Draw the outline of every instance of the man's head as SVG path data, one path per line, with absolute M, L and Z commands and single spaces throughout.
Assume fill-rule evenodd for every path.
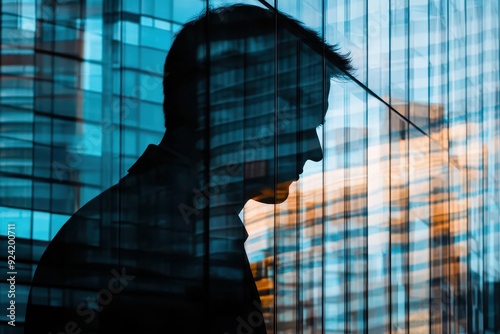
M 167 133 L 191 133 L 194 148 L 209 152 L 210 161 L 204 161 L 213 172 L 230 165 L 239 164 L 247 192 L 260 202 L 279 203 L 287 198 L 289 184 L 298 179 L 306 160 L 320 161 L 323 157 L 316 130 L 323 122 L 328 105 L 328 95 L 331 77 L 344 77 L 351 69 L 350 60 L 337 52 L 337 48 L 328 44 L 313 31 L 305 27 L 299 22 L 281 13 L 250 5 L 235 5 L 211 10 L 185 25 L 176 37 L 165 62 L 164 91 L 164 110 Z

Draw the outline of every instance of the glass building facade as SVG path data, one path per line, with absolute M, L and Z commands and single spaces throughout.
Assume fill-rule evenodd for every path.
M 240 213 L 249 235 L 245 245 L 263 305 L 268 333 L 500 333 L 500 94 L 500 23 L 499 2 L 492 0 L 400 0 L 382 1 L 352 0 L 250 1 L 244 3 L 277 9 L 302 21 L 332 44 L 339 43 L 342 51 L 349 51 L 356 69 L 351 80 L 331 80 L 325 124 L 317 130 L 322 143 L 324 159 L 306 164 L 300 180 L 293 184 L 288 201 L 274 206 L 250 201 Z M 32 276 L 47 245 L 76 210 L 121 179 L 150 143 L 159 143 L 164 132 L 162 79 L 164 62 L 174 37 L 182 25 L 206 9 L 236 2 L 206 0 L 108 0 L 1 0 L 0 157 L 0 216 L 2 247 L 7 253 L 8 227 L 14 224 L 16 236 L 16 329 L 8 325 L 9 318 L 1 313 L 0 333 L 21 332 Z M 8 307 L 9 284 L 2 279 L 1 309 Z M 6 253 L 0 266 L 3 278 L 9 270 Z

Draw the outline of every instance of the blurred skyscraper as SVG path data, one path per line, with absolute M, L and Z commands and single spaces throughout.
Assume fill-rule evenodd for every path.
M 434 0 L 402 1 L 334 0 L 289 0 L 265 2 L 246 0 L 250 4 L 273 6 L 303 21 L 332 43 L 339 42 L 343 50 L 351 51 L 358 82 L 332 83 L 326 124 L 318 130 L 323 141 L 324 161 L 308 164 L 288 201 L 276 207 L 250 203 L 242 212 L 249 233 L 248 252 L 267 315 L 269 332 L 280 333 L 430 333 L 500 333 L 500 183 L 499 43 L 500 17 L 498 1 Z M 165 0 L 3 0 L 0 4 L 1 19 L 0 138 L 0 231 L 3 246 L 8 224 L 16 224 L 17 321 L 21 329 L 30 280 L 45 247 L 72 213 L 120 178 L 150 143 L 157 143 L 163 134 L 162 87 L 163 64 L 174 35 L 182 24 L 206 8 L 236 1 Z M 1 309 L 7 306 L 6 281 L 2 281 Z M 2 314 L 0 332 L 9 333 L 8 319 Z M 6 260 L 0 266 L 7 273 Z

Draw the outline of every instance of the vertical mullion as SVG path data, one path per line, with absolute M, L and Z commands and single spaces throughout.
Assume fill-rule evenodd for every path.
M 468 157 L 470 148 L 469 128 L 470 124 L 469 123 L 468 111 L 469 97 L 468 90 L 469 86 L 468 79 L 468 57 L 467 53 L 468 43 L 468 26 L 467 22 L 468 14 L 467 7 L 467 2 L 464 0 L 464 24 L 465 52 L 464 56 L 465 68 L 465 84 L 464 82 L 465 90 L 465 143 L 465 167 L 467 171 L 465 178 L 466 200 L 465 198 L 466 206 L 466 230 L 465 232 L 467 237 L 466 242 L 467 270 L 466 274 L 467 278 L 467 291 L 471 283 L 470 278 L 472 258 L 471 253 L 471 247 L 470 242 L 472 234 L 470 220 L 471 213 L 470 204 L 470 194 L 471 186 L 469 176 L 470 172 L 469 157 Z M 459 265 L 461 259 L 457 261 L 458 263 L 458 274 L 461 278 L 461 271 Z M 458 319 L 456 321 L 456 326 L 455 330 L 458 331 L 460 326 Z M 457 302 L 456 313 L 458 313 L 459 306 Z M 460 291 L 460 285 L 455 289 Z M 466 302 L 466 306 L 470 303 Z
M 433 157 L 432 148 L 431 99 L 431 55 L 431 9 L 430 11 L 431 4 L 431 0 L 428 0 L 427 5 L 427 58 L 428 62 L 427 73 L 427 80 L 428 84 L 427 91 L 427 108 L 428 130 L 429 138 L 427 150 L 428 154 L 427 168 L 429 196 L 428 199 L 429 212 L 428 220 L 429 230 L 427 243 L 427 247 L 429 251 L 427 260 L 429 264 L 428 289 L 429 293 L 428 298 L 428 322 L 427 327 L 431 332 L 432 328 L 432 273 L 433 269 L 432 254 L 432 240 L 431 242 L 433 224 L 432 209 L 432 205 L 433 205 L 431 192 L 433 191 L 432 184 L 432 174 L 431 166 Z
M 388 128 L 389 162 L 388 178 L 389 180 L 389 214 L 388 241 L 389 245 L 388 260 L 388 294 L 389 292 L 388 300 L 389 322 L 388 320 L 389 334 L 392 333 L 393 322 L 392 291 L 392 215 L 392 115 L 393 113 L 390 108 L 387 108 L 388 120 L 389 130 Z M 388 8 L 388 35 L 389 33 L 388 50 L 388 78 L 388 90 L 389 96 L 388 103 L 392 106 L 392 49 L 392 1 L 389 1 Z
M 345 290 L 344 297 L 345 323 L 344 327 L 345 333 L 350 332 L 350 316 L 349 318 L 350 308 L 349 298 L 350 292 L 350 281 L 349 277 L 350 269 L 350 247 L 351 243 L 349 238 L 350 236 L 349 229 L 350 213 L 349 198 L 350 194 L 349 187 L 349 179 L 350 175 L 349 168 L 349 161 L 348 154 L 350 145 L 349 144 L 349 120 L 347 111 L 344 108 L 344 123 L 345 127 L 344 134 L 344 192 L 344 252 L 345 259 L 344 266 L 344 274 Z M 348 106 L 349 99 L 346 93 L 344 96 L 344 105 Z
M 303 288 L 301 270 L 301 249 L 302 251 L 301 242 L 301 236 L 300 219 L 301 213 L 300 206 L 301 200 L 300 183 L 296 183 L 295 213 L 295 261 L 296 283 L 297 290 L 295 294 L 296 328 L 297 333 L 302 333 L 303 325 L 302 319 L 303 311 L 303 304 L 301 301 L 301 296 L 303 293 Z M 297 70 L 296 75 L 296 111 L 298 119 L 297 129 L 296 146 L 296 151 L 300 153 L 302 140 L 300 131 L 301 127 L 301 96 L 300 92 L 301 76 L 301 46 L 298 40 L 296 47 L 297 56 L 296 61 Z M 300 156 L 295 156 L 297 160 Z
M 204 130 L 205 148 L 204 152 L 205 166 L 203 176 L 204 187 L 209 190 L 210 174 L 210 150 L 211 146 L 210 129 L 211 112 L 210 103 L 211 80 L 210 79 L 210 57 L 211 53 L 210 28 L 210 5 L 209 0 L 205 0 L 206 23 L 205 30 L 205 36 L 203 36 L 205 44 L 205 59 L 207 71 L 205 82 L 205 110 L 208 113 L 205 120 Z M 210 293 L 211 295 L 210 279 L 210 203 L 203 208 L 203 243 L 204 247 L 203 262 L 203 282 L 205 294 L 205 305 L 206 309 L 210 309 Z M 210 319 L 205 319 L 206 323 L 210 325 Z
M 450 154 L 449 148 L 451 143 L 450 138 L 450 66 L 448 65 L 446 73 L 447 80 L 446 81 L 447 99 L 446 103 L 447 109 L 447 139 L 448 143 L 446 152 L 447 156 L 447 177 L 448 175 L 447 185 L 448 189 L 447 194 L 448 211 L 447 220 L 447 232 L 446 241 L 447 250 L 445 262 L 446 278 L 444 281 L 448 286 L 443 286 L 443 282 L 441 282 L 442 289 L 445 288 L 445 305 L 447 305 L 445 314 L 443 328 L 446 328 L 446 333 L 450 333 L 450 323 L 449 319 L 450 309 L 449 291 L 450 277 L 450 270 L 451 240 L 451 229 L 450 225 L 451 215 L 451 196 L 450 192 L 451 188 L 451 177 Z M 447 64 L 450 64 L 450 31 L 449 27 L 450 23 L 450 4 L 449 2 L 446 8 L 447 24 L 448 27 L 446 31 L 446 52 Z
M 368 310 L 369 305 L 368 300 L 368 273 L 369 253 L 368 249 L 369 231 L 368 224 L 369 220 L 368 213 L 368 198 L 369 194 L 368 187 L 369 183 L 368 170 L 368 146 L 369 142 L 368 137 L 368 94 L 365 90 L 363 94 L 365 107 L 365 118 L 363 122 L 364 128 L 366 129 L 364 137 L 364 154 L 363 171 L 365 176 L 364 185 L 365 189 L 364 190 L 365 197 L 363 207 L 365 211 L 363 215 L 364 222 L 363 223 L 363 239 L 364 243 L 363 247 L 364 257 L 364 282 L 363 293 L 364 315 L 363 323 L 364 333 L 368 334 L 368 320 L 369 314 Z M 366 35 L 365 51 L 366 83 L 367 85 L 369 82 L 369 62 L 368 58 L 369 50 L 369 40 Z M 365 27 L 368 27 L 369 14 L 368 0 L 365 0 L 364 5 L 365 13 L 364 11 L 365 23 Z
M 325 316 L 325 300 L 324 296 L 326 291 L 325 286 L 325 245 L 326 241 L 325 234 L 326 229 L 325 226 L 325 204 L 327 206 L 325 194 L 325 178 L 326 154 L 327 156 L 326 147 L 325 125 L 322 129 L 323 157 L 322 162 L 322 176 L 321 180 L 322 184 L 321 201 L 322 204 L 321 209 L 321 298 L 320 296 L 321 304 L 321 334 L 324 334 L 326 325 Z M 322 72 L 323 76 L 322 83 L 323 84 L 322 91 L 322 110 L 325 110 L 325 96 L 330 92 L 326 92 L 326 80 L 330 80 L 326 76 L 325 46 L 323 44 L 322 65 Z M 321 37 L 326 41 L 326 11 L 325 0 L 322 0 L 321 4 L 322 12 L 322 16 Z
M 485 188 L 486 190 L 489 171 L 488 168 L 484 168 L 487 164 L 487 155 L 485 158 L 485 132 L 484 125 L 485 121 L 484 114 L 484 95 L 479 100 L 479 110 L 482 110 L 479 114 L 481 150 L 480 163 L 482 174 L 482 178 L 480 196 L 480 206 L 482 234 L 481 236 L 482 240 L 483 280 L 482 284 L 484 290 L 485 283 L 483 278 L 487 275 L 485 268 L 489 267 L 489 261 L 485 259 L 489 254 L 487 247 L 488 242 L 487 242 L 485 230 L 489 225 L 485 208 L 485 203 L 487 203 L 487 198 L 485 198 Z M 483 297 L 483 310 L 486 310 L 483 323 L 487 324 L 486 327 L 488 327 L 491 312 L 489 307 L 494 308 L 494 304 L 490 305 L 488 303 L 490 298 L 486 293 Z M 480 50 L 483 50 L 484 42 L 484 33 L 485 29 L 483 8 L 481 7 L 478 11 L 478 15 L 481 15 L 481 19 L 478 21 L 482 23 L 479 28 L 480 34 L 478 39 L 480 44 Z M 484 92 L 484 82 L 483 77 L 485 60 L 484 62 L 484 52 L 479 54 L 479 64 L 481 64 L 479 71 L 479 79 L 480 85 L 479 92 Z M 470 290 L 470 283 L 467 288 L 467 306 L 471 297 Z M 489 283 L 491 291 L 490 294 L 494 294 L 494 288 L 492 283 Z M 489 281 L 495 281 L 490 278 Z M 469 327 L 467 323 L 467 330 Z
M 35 80 L 33 86 L 33 106 L 32 104 L 33 114 L 31 132 L 33 136 L 32 149 L 32 153 L 31 157 L 32 161 L 31 177 L 34 178 L 35 164 L 35 151 L 37 146 L 35 140 L 35 133 L 36 129 L 35 125 L 36 119 L 37 93 L 37 80 Z M 29 255 L 33 260 L 35 254 L 34 249 L 34 244 L 33 240 L 34 236 L 34 227 L 35 191 L 35 182 L 32 180 L 31 187 L 31 199 L 30 208 L 31 208 L 30 219 L 29 251 Z M 33 77 L 36 78 L 37 64 L 37 57 L 38 53 L 35 51 L 39 26 L 37 24 L 39 12 L 39 7 L 35 0 L 34 9 L 34 21 L 35 31 L 33 39 L 33 56 L 32 61 L 34 65 L 34 70 Z M 30 266 L 30 278 L 32 278 L 35 272 L 32 272 L 33 266 Z M 2 63 L 2 56 L 0 53 L 0 68 L 3 68 Z M 0 37 L 3 37 L 2 32 L 2 24 L 0 24 Z M 52 150 L 49 150 L 50 154 L 50 161 L 53 161 L 52 156 Z M 2 3 L 0 0 L 0 16 L 2 12 Z M 2 105 L 2 98 L 0 94 L 0 105 Z
M 278 138 L 277 134 L 278 124 L 278 71 L 278 61 L 279 57 L 278 42 L 278 18 L 276 13 L 274 13 L 275 22 L 274 23 L 274 100 L 274 111 L 275 113 L 274 122 L 274 182 L 273 186 L 275 194 L 276 192 L 277 174 L 278 170 L 277 166 Z M 273 326 L 274 333 L 278 333 L 278 312 L 277 308 L 278 292 L 278 277 L 277 279 L 278 271 L 277 258 L 278 252 L 277 243 L 278 239 L 277 235 L 279 231 L 277 216 L 278 210 L 276 204 L 273 209 L 274 213 L 273 217 L 274 221 L 273 228 L 273 255 L 274 259 L 273 264 L 273 275 L 274 273 L 273 282 L 274 296 L 273 319 L 274 321 Z M 278 0 L 274 0 L 274 8 L 278 8 Z
M 55 92 L 54 94 L 55 86 L 55 60 L 54 55 L 55 51 L 56 27 L 56 23 L 54 17 L 54 8 L 55 4 L 52 4 L 52 15 L 50 24 L 54 25 L 51 28 L 51 41 L 50 43 L 51 47 L 50 64 L 51 68 L 50 72 L 51 78 L 50 77 L 51 82 L 50 99 L 51 103 L 50 104 L 50 141 L 51 145 L 54 145 L 54 110 Z M 50 203 L 49 207 L 50 217 L 49 224 L 52 225 L 52 212 L 55 211 L 53 207 L 54 206 L 53 195 L 54 192 L 53 179 L 51 174 L 51 181 L 49 199 L 50 197 Z M 49 289 L 48 300 L 52 300 L 53 289 Z M 55 157 L 54 156 L 54 149 L 55 148 L 51 147 L 51 158 Z M 120 240 L 119 238 L 120 232 L 117 239 Z M 51 237 L 49 231 L 49 238 Z M 64 296 L 65 298 L 70 296 Z M 63 296 L 65 293 L 63 291 Z
M 409 170 L 410 134 L 410 124 L 405 121 L 405 141 L 406 139 L 405 156 L 406 178 L 404 181 L 404 209 L 403 221 L 406 225 L 403 251 L 406 255 L 402 262 L 403 274 L 403 278 L 405 286 L 405 325 L 404 330 L 409 332 L 410 328 L 409 320 L 410 314 L 410 240 L 411 227 L 409 219 L 410 193 L 410 186 L 409 182 L 410 178 Z M 405 30 L 406 36 L 406 57 L 405 61 L 406 71 L 406 77 L 408 84 L 405 88 L 405 115 L 409 120 L 414 121 L 412 118 L 410 104 L 410 93 L 413 82 L 410 81 L 411 66 L 410 61 L 410 48 L 411 44 L 410 40 L 411 36 L 410 8 L 410 4 L 409 0 L 405 0 L 405 21 L 407 25 Z
M 346 260 L 346 275 L 345 280 L 346 284 L 345 303 L 346 316 L 345 318 L 346 322 L 345 329 L 346 332 L 352 332 L 355 327 L 351 318 L 353 301 L 351 301 L 352 291 L 352 279 L 351 281 L 353 267 L 352 258 L 351 221 L 352 223 L 351 208 L 351 181 L 350 183 L 351 173 L 350 167 L 351 163 L 349 154 L 351 145 L 350 140 L 350 119 L 348 111 L 344 111 L 344 123 L 346 127 L 346 131 L 344 133 L 345 151 L 346 157 L 344 161 L 345 166 L 344 195 L 345 214 L 344 225 L 346 236 L 346 243 L 344 243 Z M 349 16 L 351 4 L 350 0 L 345 1 L 344 16 L 344 30 L 345 36 L 350 37 L 350 27 Z M 347 92 L 345 95 L 345 105 L 349 107 L 350 101 L 350 97 Z

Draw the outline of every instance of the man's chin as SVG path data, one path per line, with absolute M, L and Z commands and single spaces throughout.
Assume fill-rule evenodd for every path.
M 264 204 L 280 204 L 287 200 L 289 193 L 289 187 L 293 181 L 287 181 L 278 184 L 275 189 L 267 188 L 262 189 L 260 194 L 254 197 L 253 200 L 257 201 Z

